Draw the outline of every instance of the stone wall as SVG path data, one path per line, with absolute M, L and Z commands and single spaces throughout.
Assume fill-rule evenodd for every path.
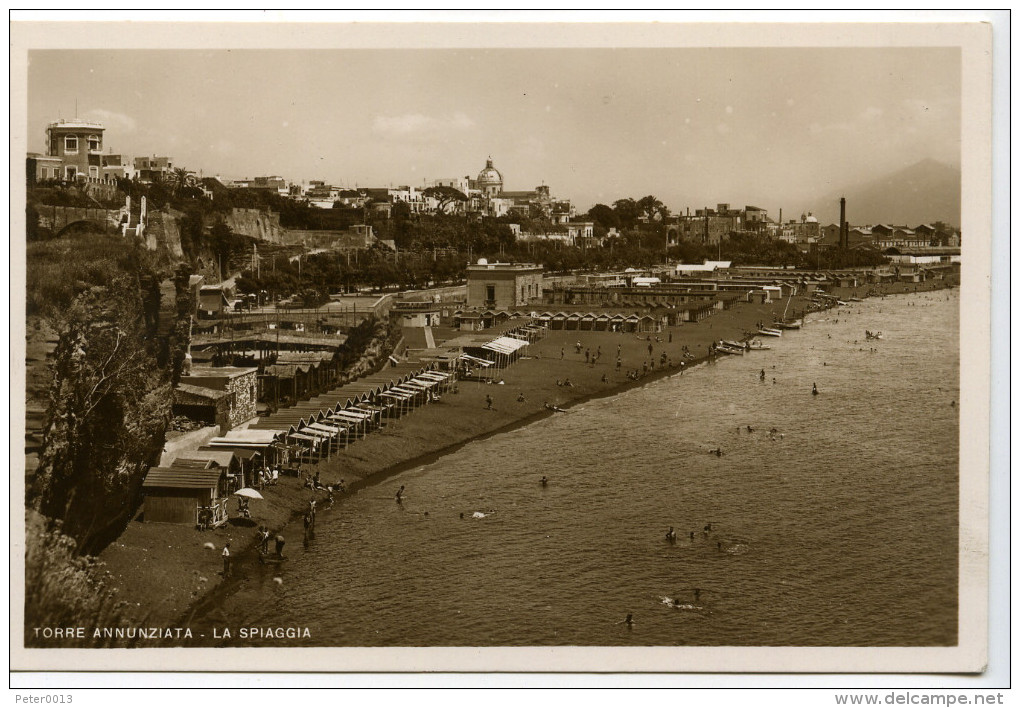
M 89 208 L 43 205 L 36 205 L 35 209 L 39 215 L 39 227 L 49 229 L 52 233 L 57 234 L 72 223 L 85 221 L 94 223 L 100 227 L 109 230 L 114 230 L 118 229 L 122 211 L 97 208 Z
M 282 243 L 289 245 L 299 245 L 309 248 L 323 248 L 337 250 L 355 250 L 369 248 L 376 239 L 365 234 L 349 230 L 304 230 L 286 229 L 284 231 Z
M 234 208 L 225 216 L 225 224 L 235 233 L 259 240 L 280 244 L 284 243 L 284 230 L 280 225 L 279 214 L 274 212 L 255 209 Z
M 234 393 L 234 403 L 229 412 L 229 424 L 232 428 L 255 417 L 257 413 L 257 370 L 253 369 L 251 372 L 231 378 L 226 386 L 226 390 Z

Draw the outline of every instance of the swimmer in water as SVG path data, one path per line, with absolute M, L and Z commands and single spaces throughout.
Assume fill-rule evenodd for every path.
M 541 486 L 545 487 L 548 483 L 546 476 L 543 476 L 540 481 Z
M 395 499 L 397 503 L 402 503 L 402 496 L 405 488 L 404 485 L 401 485 L 395 496 Z
M 628 613 L 625 619 L 616 624 L 624 624 L 630 627 L 634 625 L 633 619 L 633 615 L 630 613 Z
M 712 525 L 713 524 L 709 523 L 705 525 L 703 531 L 708 532 L 712 531 Z
M 695 533 L 696 532 L 692 531 L 689 533 L 689 537 L 692 542 L 695 538 Z
M 819 393 L 816 383 L 813 383 L 812 394 L 813 395 L 818 395 Z
M 665 536 L 666 539 L 671 542 L 675 542 L 677 537 L 676 533 L 673 526 L 670 526 Z

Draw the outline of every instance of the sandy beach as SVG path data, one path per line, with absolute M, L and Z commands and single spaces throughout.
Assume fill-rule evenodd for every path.
M 530 347 L 528 356 L 502 372 L 502 385 L 465 381 L 436 403 L 418 409 L 316 465 L 304 466 L 312 474 L 317 467 L 324 485 L 345 479 L 349 494 L 383 482 L 395 473 L 428 463 L 472 441 L 504 432 L 558 413 L 546 409 L 546 403 L 565 409 L 593 398 L 614 395 L 665 376 L 682 376 L 680 361 L 686 361 L 685 372 L 705 360 L 711 341 L 740 339 L 760 321 L 769 322 L 784 311 L 785 301 L 765 304 L 741 303 L 696 324 L 687 323 L 652 334 L 552 330 Z M 123 534 L 99 556 L 111 575 L 109 582 L 133 619 L 160 626 L 182 626 L 198 603 L 208 603 L 231 590 L 231 580 L 222 576 L 221 550 L 228 539 L 237 565 L 255 562 L 253 549 L 259 524 L 285 536 L 289 550 L 302 542 L 303 529 L 300 517 L 310 499 L 317 498 L 322 514 L 337 513 L 344 505 L 339 494 L 332 509 L 324 508 L 325 492 L 314 493 L 291 476 L 264 490 L 265 501 L 251 502 L 252 520 L 235 519 L 216 530 L 200 532 L 188 526 L 131 522 Z M 831 294 L 844 297 L 924 291 L 946 287 L 944 282 L 861 287 L 855 291 L 834 289 Z M 637 381 L 627 377 L 627 372 L 641 369 L 654 358 L 655 367 Z M 808 306 L 808 298 L 794 297 L 788 314 L 800 313 Z M 602 351 L 595 365 L 585 362 L 585 349 L 590 355 Z M 659 366 L 663 353 L 673 366 Z M 695 358 L 682 359 L 685 345 Z M 492 396 L 492 410 L 486 408 L 486 396 Z M 573 386 L 556 385 L 568 378 Z M 618 351 L 622 366 L 618 372 L 616 365 Z M 230 512 L 236 514 L 236 504 L 231 503 Z

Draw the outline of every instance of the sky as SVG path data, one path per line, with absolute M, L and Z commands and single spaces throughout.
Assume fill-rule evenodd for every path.
M 723 202 L 799 214 L 835 191 L 928 159 L 960 166 L 961 70 L 959 49 L 937 48 L 817 48 L 309 50 L 30 50 L 28 92 L 28 150 L 44 151 L 46 123 L 76 116 L 105 123 L 105 148 L 128 155 L 171 155 L 178 166 L 228 178 L 280 175 L 293 182 L 321 179 L 334 184 L 367 187 L 423 185 L 427 179 L 476 176 L 490 155 L 510 191 L 548 184 L 554 196 L 571 199 L 582 212 L 595 203 L 654 194 L 675 212 Z

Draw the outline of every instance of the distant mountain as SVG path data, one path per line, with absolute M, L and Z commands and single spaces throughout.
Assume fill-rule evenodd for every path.
M 848 187 L 821 200 L 815 212 L 822 224 L 837 223 L 839 218 L 839 197 L 845 195 L 847 202 L 846 212 L 848 222 L 852 225 L 884 223 L 913 226 L 940 221 L 959 227 L 961 220 L 961 174 L 959 169 L 933 160 L 927 159 L 893 173 L 868 182 Z

